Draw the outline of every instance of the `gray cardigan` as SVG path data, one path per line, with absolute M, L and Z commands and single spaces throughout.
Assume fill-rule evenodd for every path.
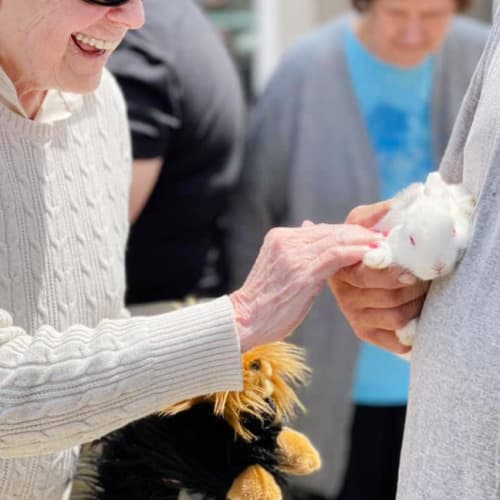
M 413 354 L 410 395 L 399 479 L 398 500 L 496 500 L 500 498 L 500 208 L 500 45 L 500 14 L 497 10 L 491 36 L 466 97 L 441 167 L 442 174 L 450 181 L 463 181 L 476 197 L 477 204 L 472 242 L 456 272 L 432 286 L 423 311 Z
M 350 82 L 343 50 L 342 31 L 353 16 L 346 16 L 302 39 L 289 51 L 257 105 L 250 124 L 244 167 L 240 184 L 234 199 L 232 217 L 231 255 L 234 287 L 242 282 L 255 258 L 264 235 L 269 228 L 277 225 L 292 226 L 301 224 L 304 219 L 328 222 L 341 222 L 353 206 L 376 201 L 379 193 L 374 155 Z M 300 479 L 308 488 L 321 494 L 330 495 L 337 491 L 345 469 L 351 413 L 351 386 L 358 347 L 358 343 L 329 293 L 325 291 L 318 299 L 306 320 L 293 336 L 293 341 L 307 347 L 309 362 L 313 368 L 312 382 L 302 394 L 302 399 L 310 411 L 297 421 L 298 427 L 309 435 L 322 454 L 324 466 L 317 475 Z M 443 153 L 462 99 L 486 38 L 486 27 L 471 20 L 457 18 L 438 57 L 433 100 L 433 148 L 437 164 Z

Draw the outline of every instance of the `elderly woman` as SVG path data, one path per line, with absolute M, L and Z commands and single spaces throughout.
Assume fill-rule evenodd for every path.
M 466 0 L 352 0 L 354 11 L 304 37 L 288 52 L 258 104 L 249 130 L 247 152 L 240 185 L 235 195 L 233 253 L 235 283 L 240 283 L 251 264 L 267 230 L 274 225 L 294 225 L 303 219 L 343 221 L 353 206 L 390 197 L 410 183 L 422 180 L 439 164 L 461 103 L 487 37 L 488 27 L 478 22 L 458 16 L 471 3 Z M 319 299 L 294 339 L 307 348 L 314 378 L 302 397 L 309 411 L 299 420 L 299 426 L 319 445 L 323 458 L 323 468 L 317 475 L 296 479 L 310 499 L 331 498 L 341 490 L 340 500 L 394 499 L 399 457 L 408 394 L 409 364 L 369 343 L 359 345 L 338 307 L 332 305 L 327 292 Z M 399 309 L 392 312 L 393 321 L 402 321 L 418 313 L 422 285 L 407 286 L 412 277 L 404 274 L 401 282 L 394 283 L 396 299 L 406 306 L 403 319 Z M 354 289 L 349 298 L 355 311 L 349 318 L 355 323 L 362 323 L 375 305 L 367 301 L 366 293 Z M 393 333 L 379 330 L 369 337 L 372 342 L 382 336 L 396 351 L 402 349 Z
M 274 229 L 269 235 L 245 285 L 230 296 L 178 312 L 147 318 L 129 318 L 122 305 L 125 287 L 123 261 L 128 228 L 128 198 L 131 164 L 124 104 L 114 81 L 102 68 L 127 31 L 143 24 L 143 8 L 141 0 L 0 0 L 0 477 L 0 499 L 55 500 L 68 497 L 79 445 L 179 400 L 212 391 L 235 390 L 241 387 L 240 353 L 256 345 L 285 337 L 300 323 L 328 276 L 341 267 L 358 262 L 374 236 L 370 231 L 355 227 L 306 224 L 296 229 Z

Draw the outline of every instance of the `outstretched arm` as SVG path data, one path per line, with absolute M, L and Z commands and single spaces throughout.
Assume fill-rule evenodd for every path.
M 329 276 L 342 267 L 360 261 L 369 245 L 377 236 L 361 227 L 306 224 L 299 228 L 275 229 L 268 234 L 255 264 L 244 285 L 231 296 L 158 316 L 103 320 L 94 327 L 75 325 L 61 331 L 46 325 L 31 332 L 15 326 L 9 313 L 0 310 L 0 458 L 45 454 L 69 448 L 97 438 L 130 422 L 177 402 L 207 393 L 241 389 L 241 351 L 256 345 L 284 338 L 300 323 Z
M 370 244 L 378 239 L 378 235 L 366 229 L 357 226 L 318 224 L 306 223 L 300 228 L 275 228 L 268 233 L 255 263 L 243 286 L 231 295 L 236 314 L 236 319 L 243 349 L 246 350 L 257 345 L 281 339 L 291 334 L 301 323 L 311 307 L 316 296 L 321 292 L 328 278 L 340 269 L 361 261 Z

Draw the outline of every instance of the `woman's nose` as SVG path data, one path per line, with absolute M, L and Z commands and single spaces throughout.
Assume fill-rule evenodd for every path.
M 145 15 L 144 11 L 143 0 L 130 0 L 122 5 L 110 9 L 108 13 L 108 19 L 115 23 L 123 25 L 127 27 L 127 29 L 138 29 L 142 27 L 145 21 Z
M 424 32 L 423 27 L 421 21 L 414 19 L 410 19 L 406 24 L 403 29 L 402 38 L 404 43 L 408 45 L 417 45 L 421 44 L 424 38 Z

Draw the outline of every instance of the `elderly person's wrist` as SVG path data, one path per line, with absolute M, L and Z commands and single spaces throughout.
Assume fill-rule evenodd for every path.
M 241 351 L 245 352 L 251 349 L 257 345 L 256 333 L 252 327 L 251 310 L 242 296 L 244 293 L 241 289 L 232 293 L 229 297 L 233 306 L 236 331 L 240 341 Z

